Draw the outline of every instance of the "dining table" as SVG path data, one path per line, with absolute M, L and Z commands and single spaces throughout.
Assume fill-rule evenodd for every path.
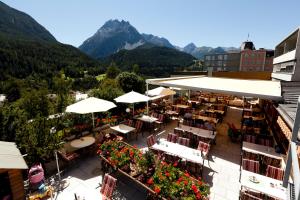
M 245 151 L 250 152 L 256 154 L 258 154 L 269 157 L 282 160 L 282 155 L 278 153 L 275 152 L 275 148 L 267 146 L 257 144 L 248 142 L 243 142 L 242 150 Z
M 72 141 L 71 141 L 70 145 L 75 148 L 80 149 L 80 148 L 84 148 L 91 145 L 95 143 L 95 138 L 91 136 L 84 136 L 86 137 L 82 137 L 78 139 L 76 139 Z
M 255 173 L 246 170 L 242 170 L 241 173 L 241 184 L 242 188 L 244 188 L 256 191 L 260 193 L 263 193 L 271 197 L 282 200 L 286 200 L 287 198 L 287 189 L 282 186 L 283 181 L 278 180 L 265 176 Z
M 137 118 L 137 120 L 140 120 L 144 122 L 151 123 L 152 123 L 158 120 L 159 119 L 151 116 L 146 115 L 142 115 L 142 116 Z
M 127 140 L 129 137 L 130 133 L 131 133 L 136 130 L 136 128 L 123 124 L 118 124 L 120 125 L 112 126 L 109 128 L 111 129 L 126 136 Z
M 218 123 L 218 119 L 216 118 L 206 116 L 198 115 L 193 115 L 192 119 L 193 117 L 194 120 L 199 119 L 200 119 L 204 121 L 212 122 L 216 124 Z
M 153 146 L 149 147 L 155 150 L 163 151 L 164 152 L 172 155 L 177 156 L 188 161 L 189 161 L 202 164 L 203 163 L 202 152 L 199 150 L 195 149 L 176 143 L 170 142 L 163 138 L 160 138 Z
M 193 134 L 201 137 L 206 138 L 213 140 L 215 140 L 217 133 L 218 132 L 210 130 L 194 127 L 181 124 L 179 124 L 179 129 L 181 129 L 188 132 L 192 132 Z
M 221 110 L 211 109 L 207 109 L 209 110 L 205 110 L 205 112 L 214 113 L 218 113 L 222 115 L 224 115 L 225 111 Z
M 190 107 L 189 105 L 179 104 L 174 105 L 172 106 L 178 108 L 182 109 L 186 109 Z

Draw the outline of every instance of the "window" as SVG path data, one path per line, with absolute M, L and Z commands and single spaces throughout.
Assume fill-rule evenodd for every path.
M 248 53 L 245 53 L 244 56 L 246 58 L 250 57 L 249 56 Z
M 210 56 L 206 56 L 206 60 L 210 60 L 212 58 Z
M 218 55 L 218 60 L 223 60 L 223 55 Z
M 227 60 L 228 56 L 229 55 L 224 55 L 224 60 Z

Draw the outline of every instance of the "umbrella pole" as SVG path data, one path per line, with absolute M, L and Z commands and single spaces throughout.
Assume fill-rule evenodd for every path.
M 133 118 L 134 116 L 134 102 L 133 104 Z
M 147 112 L 147 115 L 149 115 L 149 99 L 147 102 L 147 110 L 146 108 Z M 146 85 L 146 90 L 147 92 L 146 93 L 148 97 L 148 92 L 149 88 L 148 87 L 148 82 Z
M 92 119 L 93 129 L 95 127 L 94 122 L 94 113 L 92 113 Z

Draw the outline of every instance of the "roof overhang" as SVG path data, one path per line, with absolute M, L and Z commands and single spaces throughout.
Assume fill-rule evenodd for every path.
M 278 101 L 282 99 L 281 92 L 281 85 L 280 81 L 253 80 L 238 79 L 222 78 L 202 76 L 189 76 L 187 77 L 178 77 L 158 79 L 147 79 L 146 83 L 154 85 L 157 85 L 169 87 L 175 87 L 198 91 L 202 91 L 227 94 L 238 96 L 256 97 L 258 98 L 274 100 Z
M 20 152 L 15 143 L 11 142 L 8 142 L 0 141 L 0 169 L 28 169 L 28 167 L 23 157 Z

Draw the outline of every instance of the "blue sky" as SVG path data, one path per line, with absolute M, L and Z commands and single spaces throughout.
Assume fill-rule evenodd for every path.
M 140 0 L 88 0 L 84 1 L 74 0 L 3 0 L 3 2 L 30 15 L 52 33 L 60 42 L 78 46 L 86 39 L 92 35 L 109 19 L 123 19 L 130 22 L 140 33 L 149 33 L 167 38 L 172 44 L 176 45 L 183 46 L 190 42 L 194 42 L 198 46 L 210 46 L 214 47 L 221 46 L 240 46 L 241 42 L 247 39 L 248 32 L 250 35 L 250 39 L 254 42 L 256 47 L 272 48 L 290 33 L 300 25 L 300 0 L 205 0 L 150 0 L 146 1 Z

